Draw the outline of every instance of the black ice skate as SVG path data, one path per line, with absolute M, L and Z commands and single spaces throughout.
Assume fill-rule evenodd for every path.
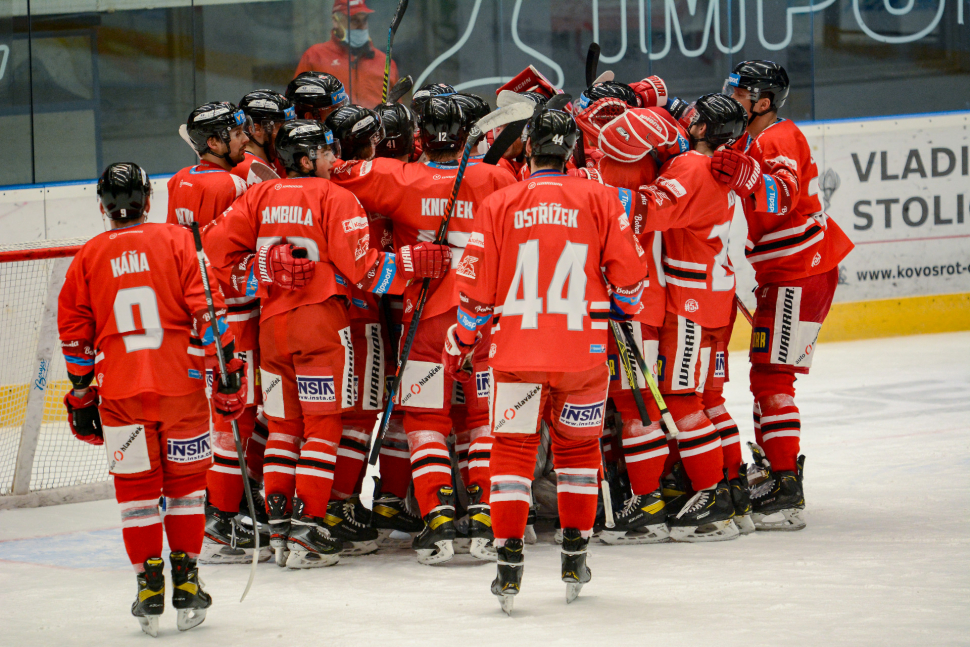
M 673 467 L 671 473 L 664 477 L 661 482 L 661 490 L 668 518 L 675 516 L 689 499 L 693 496 L 694 492 L 681 462 L 676 462 Z
M 669 516 L 670 536 L 674 541 L 695 542 L 724 541 L 737 538 L 740 532 L 733 520 L 735 513 L 728 484 L 722 480 L 715 489 L 696 492 L 684 505 L 676 515 Z
M 255 535 L 251 526 L 243 525 L 238 519 L 236 513 L 222 511 L 212 506 L 206 506 L 206 523 L 202 550 L 198 561 L 203 564 L 235 564 L 251 562 L 255 545 Z M 259 561 L 266 561 L 273 555 L 270 546 L 270 534 L 262 532 L 259 537 L 260 552 Z
M 275 553 L 275 563 L 281 568 L 286 566 L 289 553 L 287 545 L 288 537 L 291 527 L 291 515 L 286 513 L 286 495 L 277 493 L 267 496 L 268 518 L 268 523 L 270 530 L 270 547 Z
M 604 543 L 612 545 L 660 543 L 668 541 L 670 533 L 666 522 L 667 516 L 666 509 L 660 488 L 646 495 L 635 495 L 626 501 L 623 507 L 615 517 L 615 527 L 611 529 L 602 529 L 599 534 L 599 539 Z
M 534 545 L 537 541 L 537 535 L 534 527 L 537 519 L 538 505 L 534 504 L 530 506 L 525 530 L 523 540 L 525 544 Z
M 439 489 L 438 494 L 439 505 L 432 509 L 424 518 L 425 526 L 412 542 L 412 548 L 416 550 L 418 563 L 432 565 L 446 562 L 452 559 L 454 555 L 454 548 L 453 543 L 456 535 L 455 522 L 455 492 L 451 486 L 444 486 Z
M 339 556 L 343 546 L 342 541 L 331 536 L 323 518 L 310 516 L 304 514 L 305 503 L 298 498 L 294 497 L 293 510 L 287 543 L 289 554 L 286 560 L 286 568 L 297 569 L 315 568 L 335 565 L 339 560 Z
M 483 492 L 479 485 L 473 485 L 467 488 L 468 500 L 468 535 L 470 539 L 469 553 L 476 558 L 487 561 L 495 561 L 497 557 L 496 550 L 493 545 L 493 533 L 491 523 L 489 504 L 481 502 Z
M 378 531 L 367 526 L 366 519 L 360 519 L 358 510 L 359 498 L 355 495 L 343 501 L 332 501 L 328 504 L 327 513 L 323 520 L 323 524 L 333 538 L 343 542 L 343 548 L 340 555 L 353 556 L 365 555 L 378 551 L 377 541 Z
M 579 530 L 574 528 L 565 528 L 563 532 L 563 538 L 561 551 L 562 581 L 566 583 L 566 603 L 570 603 L 577 598 L 584 584 L 591 580 L 591 571 L 587 565 L 587 549 L 589 540 L 582 537 Z
M 755 532 L 755 526 L 751 516 L 752 510 L 752 506 L 751 499 L 747 477 L 747 465 L 742 463 L 739 468 L 739 477 L 729 481 L 732 501 L 735 509 L 735 522 L 738 527 L 740 534 L 745 535 Z
M 269 518 L 266 509 L 266 503 L 261 491 L 262 484 L 258 481 L 250 477 L 249 482 L 257 519 L 255 520 L 260 524 L 268 524 Z M 249 513 L 248 503 L 244 492 L 239 507 L 240 513 L 248 517 Z
M 520 590 L 524 565 L 523 564 L 523 539 L 508 539 L 505 545 L 496 549 L 497 557 L 497 575 L 491 586 L 491 592 L 498 597 L 502 609 L 506 614 L 511 615 L 514 598 Z
M 144 563 L 145 571 L 137 575 L 137 590 L 136 599 L 132 605 L 131 612 L 139 621 L 142 631 L 157 638 L 159 618 L 164 610 L 165 579 L 163 569 L 165 564 L 160 557 L 148 558 Z
M 797 461 L 798 471 L 770 471 L 768 481 L 769 487 L 756 489 L 752 494 L 752 518 L 755 528 L 762 531 L 796 531 L 805 528 L 806 524 L 804 516 L 805 501 L 803 491 L 803 479 L 805 455 L 800 455 Z
M 381 492 L 381 483 L 379 477 L 374 477 L 375 489 L 373 508 L 371 514 L 371 527 L 377 529 L 379 534 L 377 545 L 383 548 L 405 548 L 410 547 L 414 534 L 420 532 L 424 526 L 422 519 L 413 515 L 408 511 L 406 502 L 393 494 Z
M 170 560 L 172 571 L 173 593 L 172 603 L 174 608 L 178 610 L 177 625 L 179 631 L 186 631 L 195 627 L 202 623 L 206 616 L 206 611 L 212 604 L 212 597 L 202 589 L 203 584 L 199 577 L 196 561 L 180 550 L 170 554 Z

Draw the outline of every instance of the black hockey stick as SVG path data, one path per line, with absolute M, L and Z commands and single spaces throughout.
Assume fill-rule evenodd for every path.
M 448 229 L 461 184 L 472 150 L 485 133 L 497 127 L 526 118 L 532 113 L 532 106 L 524 103 L 517 103 L 493 111 L 478 121 L 470 132 L 460 160 L 451 195 L 445 209 L 445 214 L 440 225 L 434 243 L 445 244 Z M 399 391 L 418 325 L 428 297 L 431 279 L 425 278 L 422 283 L 416 306 L 398 362 L 397 373 L 393 382 L 369 458 L 369 465 L 375 465 L 390 421 L 394 406 L 394 397 Z
M 409 0 L 400 0 L 393 16 L 389 27 L 387 44 L 386 49 L 386 56 L 382 90 L 382 103 L 387 102 L 388 94 L 388 88 L 391 64 L 392 42 L 397 30 L 406 11 Z
M 620 356 L 620 361 L 630 386 L 637 409 L 644 427 L 651 426 L 652 422 L 650 418 L 637 381 L 636 373 L 631 363 L 631 351 L 627 348 L 618 329 L 621 324 L 611 320 L 609 324 L 612 334 L 617 345 Z
M 210 319 L 210 326 L 214 339 L 221 383 L 228 384 L 228 376 L 211 289 L 209 281 L 198 223 L 193 221 L 192 230 L 200 272 L 208 311 Z M 249 513 L 253 523 L 255 544 L 251 569 L 246 587 L 239 602 L 243 602 L 254 581 L 260 551 L 259 538 L 259 529 L 239 430 L 237 420 L 231 420 L 231 427 L 243 482 L 243 486 Z
M 679 431 L 673 418 L 666 406 L 653 375 L 649 369 L 630 329 L 622 324 L 618 326 L 622 331 L 627 343 L 627 347 L 632 350 L 633 356 L 640 368 L 649 388 L 660 411 L 662 419 L 667 428 L 668 433 L 674 438 L 678 435 Z
M 597 72 L 601 49 L 598 43 L 594 42 L 590 44 L 587 54 L 585 70 L 585 76 L 586 86 L 588 87 L 592 85 L 597 77 Z
M 389 91 L 386 98 L 386 103 L 391 104 L 395 103 L 402 97 L 412 90 L 413 86 L 413 80 L 411 76 L 407 75 L 399 80 Z
M 528 120 L 508 124 L 495 140 L 483 158 L 482 163 L 493 165 L 497 164 L 504 154 L 513 144 L 519 138 Z M 554 96 L 548 100 L 544 107 L 549 109 L 562 110 L 567 106 L 572 99 L 571 95 L 563 93 Z M 543 108 L 527 99 L 528 103 L 534 106 L 534 113 Z

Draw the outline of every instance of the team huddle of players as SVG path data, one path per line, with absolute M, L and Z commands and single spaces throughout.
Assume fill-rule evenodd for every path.
M 168 181 L 168 224 L 145 224 L 152 191 L 145 172 L 130 162 L 108 166 L 97 189 L 110 230 L 86 244 L 69 269 L 59 304 L 60 337 L 74 388 L 65 397 L 73 432 L 83 441 L 106 445 L 129 554 L 140 588 L 132 612 L 151 634 L 164 607 L 162 528 L 168 536 L 180 630 L 200 624 L 212 599 L 199 585 L 197 564 L 250 562 L 259 532 L 260 557 L 290 568 L 311 568 L 407 542 L 423 565 L 447 562 L 458 548 L 499 565 L 492 589 L 507 612 L 522 582 L 523 543 L 534 536 L 533 480 L 553 471 L 563 578 L 571 601 L 591 576 L 585 550 L 594 535 L 607 544 L 728 540 L 756 530 L 796 530 L 805 526 L 795 376 L 809 371 L 817 337 L 834 295 L 839 262 L 853 246 L 819 204 L 817 171 L 806 140 L 793 123 L 776 115 L 788 96 L 788 76 L 775 62 L 749 61 L 737 65 L 722 90 L 689 103 L 670 97 L 658 76 L 635 83 L 596 82 L 570 105 L 531 67 L 514 84 L 537 108 L 501 158 L 475 149 L 461 180 L 445 241 L 435 242 L 470 131 L 491 110 L 483 98 L 436 83 L 414 92 L 411 108 L 392 102 L 372 110 L 349 104 L 341 82 L 326 73 L 303 72 L 282 93 L 253 91 L 238 103 L 207 103 L 194 110 L 180 132 L 201 159 Z M 737 427 L 724 404 L 728 346 L 737 311 L 728 236 L 738 200 L 749 225 L 745 252 L 759 283 L 750 358 L 756 440 L 752 470 L 743 463 Z M 425 278 L 431 283 L 382 447 L 372 509 L 359 501 L 369 446 Z M 258 512 L 250 521 L 232 427 L 238 425 Z M 199 260 L 189 226 L 199 224 L 207 265 Z M 201 267 L 213 288 L 215 321 L 209 316 Z M 229 378 L 214 368 L 221 347 Z

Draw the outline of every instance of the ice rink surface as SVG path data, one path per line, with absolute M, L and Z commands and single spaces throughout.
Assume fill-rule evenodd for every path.
M 970 332 L 825 344 L 818 351 L 812 375 L 797 382 L 806 466 L 807 529 L 794 533 L 760 533 L 723 543 L 611 547 L 596 543 L 590 547 L 593 578 L 576 602 L 566 607 L 557 546 L 547 543 L 527 547 L 523 587 L 511 618 L 504 616 L 488 588 L 496 568 L 464 554 L 437 568 L 418 565 L 410 549 L 342 560 L 335 568 L 287 572 L 270 563 L 260 565 L 254 587 L 244 604 L 238 603 L 249 569 L 244 566 L 203 566 L 201 575 L 216 602 L 203 625 L 180 636 L 169 604 L 157 643 L 234 646 L 241 645 L 545 645 L 970 645 Z M 113 501 L 0 512 L 0 646 L 152 644 L 129 612 L 136 585 L 121 542 L 119 513 Z M 734 358 L 727 394 L 728 407 L 742 428 L 742 441 L 753 440 L 745 357 Z

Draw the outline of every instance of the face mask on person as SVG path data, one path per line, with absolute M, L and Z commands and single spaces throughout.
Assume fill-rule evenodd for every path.
M 369 41 L 369 29 L 350 29 L 348 32 L 347 43 L 352 48 L 359 48 L 365 46 Z

